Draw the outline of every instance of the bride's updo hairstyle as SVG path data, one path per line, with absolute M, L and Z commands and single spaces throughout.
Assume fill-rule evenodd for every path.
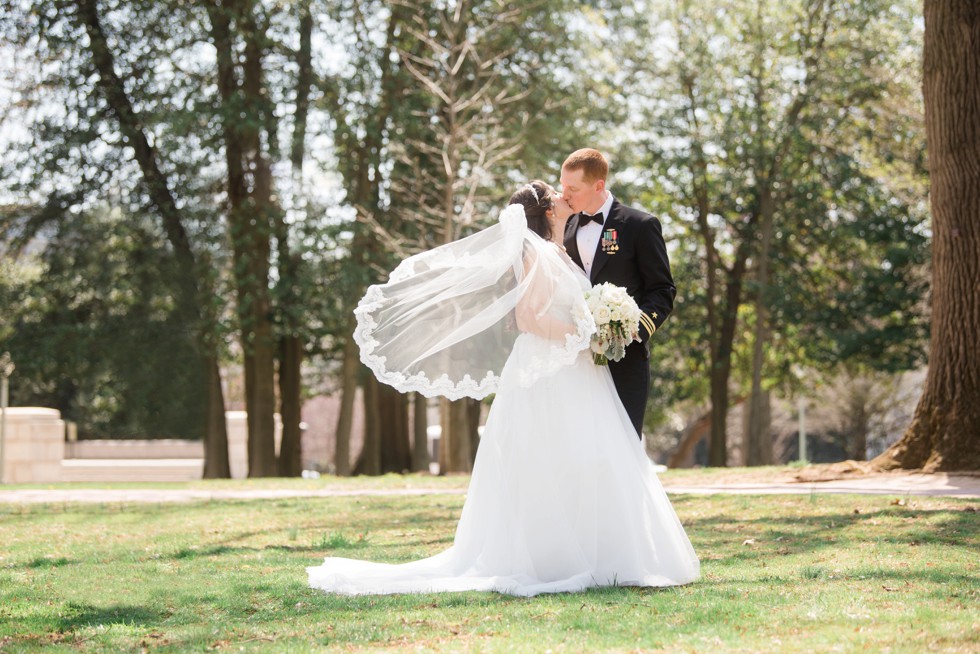
M 514 193 L 509 200 L 509 205 L 518 204 L 523 205 L 527 222 L 529 229 L 546 240 L 550 240 L 552 235 L 551 226 L 545 213 L 554 207 L 554 189 L 541 180 L 533 180 Z

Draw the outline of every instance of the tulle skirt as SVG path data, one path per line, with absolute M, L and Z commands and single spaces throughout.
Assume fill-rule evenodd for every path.
M 320 566 L 307 568 L 310 586 L 329 592 L 353 595 L 460 591 L 494 591 L 521 596 L 576 591 L 599 586 L 668 586 L 689 583 L 699 577 L 699 561 L 619 400 L 607 368 L 594 366 L 587 351 L 574 363 L 524 389 L 507 373 L 548 349 L 545 341 L 526 333 L 517 339 L 487 420 L 453 546 L 432 557 L 404 564 L 389 564 L 330 557 Z

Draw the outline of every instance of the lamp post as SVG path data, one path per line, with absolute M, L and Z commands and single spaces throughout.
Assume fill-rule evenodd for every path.
M 797 405 L 798 411 L 798 439 L 799 461 L 802 464 L 807 464 L 806 426 L 805 422 L 806 416 L 806 401 L 804 392 L 806 388 L 806 370 L 798 364 L 794 364 L 791 368 L 791 372 L 799 384 L 798 399 Z
M 4 352 L 0 357 L 0 483 L 4 483 L 5 456 L 6 444 L 6 413 L 8 405 L 8 381 L 9 377 L 14 371 L 15 367 L 8 352 Z

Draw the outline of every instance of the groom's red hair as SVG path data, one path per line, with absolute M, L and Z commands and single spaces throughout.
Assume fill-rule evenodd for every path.
M 608 175 L 609 167 L 608 162 L 604 155 L 597 150 L 590 148 L 584 148 L 575 151 L 567 157 L 562 166 L 563 169 L 571 171 L 582 170 L 584 180 L 589 183 L 599 180 L 606 180 Z

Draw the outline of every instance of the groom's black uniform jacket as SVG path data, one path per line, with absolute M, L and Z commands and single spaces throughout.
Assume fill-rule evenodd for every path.
M 593 261 L 590 279 L 593 285 L 607 282 L 625 288 L 643 313 L 640 322 L 640 336 L 643 343 L 634 343 L 627 347 L 626 355 L 620 362 L 611 362 L 609 367 L 618 393 L 638 433 L 641 432 L 649 383 L 649 352 L 647 348 L 648 339 L 664 322 L 672 310 L 676 289 L 670 271 L 669 262 L 659 220 L 650 214 L 625 206 L 614 199 L 604 223 Z M 566 225 L 564 240 L 566 250 L 571 259 L 584 269 L 577 242 L 578 214 L 571 217 Z

